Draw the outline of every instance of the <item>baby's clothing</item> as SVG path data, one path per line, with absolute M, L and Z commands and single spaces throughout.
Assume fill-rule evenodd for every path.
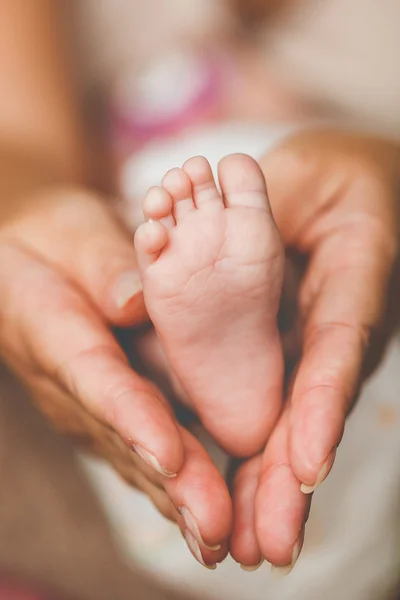
M 256 49 L 267 70 L 274 70 L 276 78 L 284 83 L 289 91 L 312 103 L 325 107 L 325 115 L 354 120 L 377 131 L 400 139 L 400 78 L 398 74 L 400 3 L 395 0 L 301 0 L 297 2 L 289 2 L 285 17 L 263 24 Z M 184 54 L 199 43 L 207 44 L 212 39 L 217 42 L 231 27 L 232 14 L 227 0 L 145 0 L 80 0 L 75 6 L 79 59 L 79 66 L 88 89 L 110 89 L 122 75 L 139 69 L 156 58 L 160 63 L 170 50 L 178 50 Z

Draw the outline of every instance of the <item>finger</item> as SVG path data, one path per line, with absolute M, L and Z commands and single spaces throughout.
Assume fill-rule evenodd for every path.
M 133 239 L 121 225 L 105 200 L 91 193 L 67 188 L 64 192 L 57 191 L 57 197 L 50 191 L 32 204 L 33 210 L 25 215 L 22 223 L 11 224 L 3 235 L 10 239 L 22 239 L 27 248 L 39 255 L 46 261 L 56 265 L 85 292 L 92 302 L 110 322 L 116 325 L 134 324 L 146 318 L 146 314 L 133 243 Z M 43 236 L 44 221 L 43 216 L 44 209 L 46 216 L 46 230 Z M 41 211 L 39 205 L 44 205 Z
M 0 255 L 0 279 L 3 284 L 0 290 L 0 311 L 3 327 L 4 344 L 9 350 L 8 360 L 17 355 L 15 364 L 40 373 L 56 382 L 78 400 L 91 413 L 116 431 L 134 451 L 157 471 L 166 476 L 173 476 L 180 470 L 183 460 L 183 449 L 180 435 L 168 405 L 160 393 L 151 383 L 140 377 L 132 370 L 116 341 L 92 308 L 72 286 L 47 267 L 30 257 L 20 250 L 3 246 Z
M 115 470 L 127 483 L 147 495 L 155 507 L 164 517 L 173 522 L 177 522 L 179 515 L 171 500 L 165 490 L 162 484 L 162 477 L 154 473 L 145 465 L 135 464 L 132 460 L 128 461 L 122 452 L 116 452 L 114 447 L 111 451 L 107 449 L 103 456 L 108 460 Z
M 235 476 L 233 486 L 233 523 L 232 532 L 230 540 L 230 552 L 233 558 L 241 565 L 242 569 L 249 571 L 256 570 L 264 560 L 258 542 L 255 527 L 255 501 L 259 480 L 262 457 L 258 456 L 244 462 L 239 468 Z
M 303 356 L 295 381 L 291 398 L 290 458 L 293 470 L 302 484 L 303 491 L 310 492 L 325 479 L 333 464 L 336 448 L 343 434 L 345 419 L 352 405 L 358 389 L 364 361 L 371 336 L 380 323 L 385 310 L 387 291 L 393 260 L 392 251 L 380 230 L 376 230 L 374 225 L 366 222 L 359 229 L 352 226 L 351 231 L 330 236 L 319 246 L 312 259 L 302 292 L 302 304 L 306 311 Z
M 185 451 L 185 462 L 177 477 L 163 481 L 164 487 L 180 515 L 178 522 L 190 549 L 194 556 L 202 565 L 212 565 L 223 560 L 227 553 L 227 540 L 230 533 L 232 520 L 232 505 L 226 483 L 202 445 L 192 434 L 182 428 L 181 433 Z
M 264 164 L 274 214 L 285 242 L 312 257 L 303 286 L 301 304 L 306 317 L 303 356 L 293 389 L 291 414 L 290 457 L 292 466 L 305 492 L 310 492 L 326 477 L 332 465 L 336 447 L 343 433 L 344 421 L 358 388 L 370 337 L 380 325 L 384 314 L 389 280 L 397 252 L 398 225 L 394 205 L 393 175 L 379 171 L 379 164 L 392 162 L 392 158 L 382 161 L 385 150 L 379 149 L 379 160 L 369 158 L 358 150 L 343 154 L 343 144 L 329 136 L 318 145 L 294 139 L 266 157 Z M 334 145 L 333 152 L 326 150 Z
M 201 444 L 188 432 L 188 431 L 181 429 L 185 452 L 185 464 L 176 478 L 168 479 L 153 472 L 145 465 L 140 463 L 135 459 L 126 462 L 124 448 L 119 448 L 119 441 L 113 435 L 111 453 L 108 448 L 107 457 L 111 457 L 111 461 L 126 481 L 145 492 L 164 516 L 178 523 L 191 552 L 200 563 L 211 568 L 227 556 L 227 541 L 231 525 L 231 502 L 225 482 Z
M 398 183 L 398 150 L 393 144 L 366 136 L 319 128 L 314 131 L 307 130 L 288 137 L 260 161 L 267 182 L 270 200 L 275 220 L 286 245 L 304 249 L 313 234 L 327 232 L 327 225 L 341 226 L 344 218 L 351 216 L 354 224 L 359 216 L 373 217 L 384 223 L 388 240 L 399 225 L 395 199 Z
M 304 539 L 304 524 L 308 514 L 310 497 L 301 493 L 299 483 L 290 466 L 288 450 L 288 409 L 282 416 L 267 445 L 263 458 L 260 475 L 260 479 L 256 495 L 255 510 L 255 525 L 257 538 L 262 555 L 273 565 L 277 567 L 282 567 L 284 572 L 290 571 L 294 566 L 300 553 Z

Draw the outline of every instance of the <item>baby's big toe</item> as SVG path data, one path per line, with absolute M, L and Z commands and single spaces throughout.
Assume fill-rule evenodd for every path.
M 248 155 L 242 154 L 233 154 L 226 157 L 220 161 L 218 168 L 219 179 L 225 202 L 227 207 L 246 207 L 260 209 L 270 209 L 265 179 L 260 167 L 256 161 Z

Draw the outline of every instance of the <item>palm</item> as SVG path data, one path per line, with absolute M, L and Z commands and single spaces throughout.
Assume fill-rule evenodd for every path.
M 394 312 L 387 308 L 387 299 L 395 301 L 398 295 L 387 293 L 397 258 L 398 218 L 395 189 L 397 179 L 398 151 L 392 146 L 380 141 L 350 135 L 325 132 L 299 134 L 268 155 L 262 163 L 274 215 L 286 246 L 299 260 L 298 285 L 290 290 L 301 310 L 302 342 L 295 348 L 298 366 L 290 389 L 289 402 L 265 450 L 260 468 L 254 519 L 245 521 L 243 513 L 234 523 L 232 551 L 238 561 L 253 560 L 261 554 L 274 564 L 285 565 L 291 563 L 293 550 L 301 546 L 304 533 L 303 524 L 310 497 L 300 490 L 309 491 L 326 476 L 334 461 L 335 451 L 343 433 L 345 418 L 354 401 L 365 367 L 371 370 L 377 363 L 384 344 L 371 343 L 372 338 L 383 342 L 387 331 L 383 317 L 393 325 Z M 254 490 L 254 465 L 250 462 L 241 466 L 235 487 L 234 502 Z M 285 489 L 285 509 L 282 513 L 282 493 Z M 293 297 L 287 304 L 293 313 Z M 285 321 L 293 328 L 293 318 Z

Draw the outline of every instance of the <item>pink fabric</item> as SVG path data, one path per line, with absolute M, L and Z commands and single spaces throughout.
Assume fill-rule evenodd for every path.
M 183 103 L 180 109 L 168 115 L 161 115 L 156 112 L 152 114 L 143 114 L 135 106 L 134 97 L 132 101 L 132 108 L 125 105 L 123 108 L 116 103 L 111 107 L 112 129 L 114 138 L 118 145 L 133 145 L 130 150 L 136 150 L 144 144 L 155 138 L 164 138 L 174 136 L 186 128 L 198 124 L 212 121 L 220 116 L 225 80 L 231 68 L 230 62 L 216 51 L 212 56 L 205 55 L 197 56 L 198 66 L 204 77 L 201 88 L 187 103 Z

